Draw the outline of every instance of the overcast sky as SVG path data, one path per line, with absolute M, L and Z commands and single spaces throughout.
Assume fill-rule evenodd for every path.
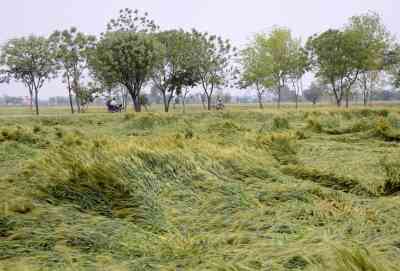
M 398 19 L 400 8 L 400 0 L 252 0 L 107 0 L 3 0 L 0 12 L 0 43 L 4 42 L 11 38 L 32 34 L 41 35 L 48 35 L 54 30 L 59 30 L 75 26 L 82 32 L 96 34 L 104 31 L 107 22 L 118 15 L 118 10 L 127 7 L 149 12 L 151 17 L 164 29 L 175 28 L 182 28 L 187 29 L 194 28 L 223 36 L 231 39 L 236 46 L 241 47 L 257 32 L 266 31 L 275 25 L 288 27 L 292 30 L 294 35 L 300 37 L 304 40 L 311 35 L 325 30 L 329 28 L 338 28 L 344 25 L 349 17 L 372 10 L 380 14 L 389 30 L 398 37 L 400 36 L 400 20 Z M 40 94 L 42 98 L 59 95 L 66 95 L 64 87 L 59 81 L 45 84 Z M 19 96 L 26 95 L 26 91 L 23 86 L 13 83 L 8 85 L 4 84 L 0 85 L 0 95 L 5 94 Z

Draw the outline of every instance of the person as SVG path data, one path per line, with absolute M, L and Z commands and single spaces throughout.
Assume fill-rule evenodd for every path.
M 107 101 L 106 104 L 108 108 L 109 111 L 111 112 L 115 112 L 120 111 L 120 104 L 119 106 L 115 98 L 111 98 L 113 99 Z
M 115 99 L 116 98 L 112 98 L 112 100 L 110 102 L 110 106 L 116 108 L 118 105 Z
M 217 102 L 216 109 L 218 110 L 222 110 L 224 109 L 224 105 L 221 97 L 218 97 Z

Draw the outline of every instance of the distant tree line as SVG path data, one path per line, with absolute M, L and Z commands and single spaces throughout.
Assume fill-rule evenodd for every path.
M 377 92 L 385 81 L 394 89 L 400 88 L 400 46 L 385 26 L 377 13 L 371 12 L 351 17 L 346 25 L 339 29 L 330 29 L 312 36 L 304 43 L 287 28 L 275 26 L 269 33 L 258 33 L 246 47 L 239 51 L 227 40 L 215 35 L 195 30 L 187 31 L 181 29 L 163 30 L 147 14 L 127 8 L 120 11 L 119 15 L 107 24 L 107 29 L 99 36 L 89 35 L 81 32 L 75 27 L 66 30 L 56 31 L 47 37 L 33 35 L 26 37 L 11 39 L 2 46 L 0 58 L 0 84 L 15 81 L 23 83 L 27 87 L 31 109 L 39 114 L 39 95 L 44 83 L 59 76 L 66 85 L 67 101 L 60 97 L 51 102 L 68 104 L 72 113 L 82 113 L 89 104 L 108 96 L 118 97 L 125 107 L 131 104 L 136 112 L 141 112 L 143 104 L 149 102 L 162 103 L 166 113 L 177 103 L 201 102 L 206 110 L 211 110 L 214 96 L 221 96 L 221 90 L 236 87 L 255 90 L 259 107 L 263 108 L 266 92 L 273 96 L 279 109 L 282 101 L 294 101 L 297 108 L 299 101 L 306 99 L 315 104 L 324 97 L 331 97 L 337 106 L 349 105 L 361 96 L 365 106 L 375 99 L 389 100 L 399 97 L 396 93 L 388 90 Z M 303 86 L 303 78 L 306 73 L 313 73 L 316 80 L 306 90 Z M 225 94 L 222 98 L 226 101 L 231 101 L 232 96 Z M 150 94 L 144 95 L 144 87 L 150 87 Z M 202 91 L 193 93 L 193 88 Z M 1 102 L 7 104 L 9 100 Z

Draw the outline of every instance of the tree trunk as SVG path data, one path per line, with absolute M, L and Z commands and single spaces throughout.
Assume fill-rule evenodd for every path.
M 206 109 L 205 100 L 203 97 L 204 96 L 199 97 L 201 98 L 201 102 L 204 110 Z
M 186 96 L 183 96 L 182 101 L 182 108 L 184 114 L 186 111 Z
M 341 107 L 341 105 L 342 95 L 339 96 L 338 94 L 338 90 L 333 86 L 332 85 L 332 89 L 334 96 L 337 107 Z
M 263 109 L 264 107 L 262 100 L 262 93 L 258 92 L 258 97 L 259 109 Z
M 81 113 L 80 99 L 79 98 L 77 94 L 75 96 L 75 100 L 77 107 L 77 112 L 80 113 Z
M 366 90 L 364 88 L 363 95 L 363 103 L 364 107 L 367 107 L 368 105 L 368 95 Z
M 136 88 L 135 86 L 127 85 L 125 85 L 128 91 L 131 96 L 133 103 L 134 111 L 137 112 L 141 112 L 140 94 L 140 88 Z
M 68 76 L 68 72 L 66 76 L 67 78 L 67 84 L 69 99 L 70 107 L 72 115 L 73 114 L 75 113 L 73 104 L 72 93 L 72 88 L 69 75 Z
M 39 111 L 38 96 L 38 91 L 39 90 L 35 89 L 35 103 L 36 115 L 39 115 Z
M 141 112 L 141 107 L 140 98 L 138 94 L 136 97 L 132 96 L 134 107 L 134 111 L 137 112 Z
M 30 87 L 29 90 L 29 94 L 30 98 L 29 96 L 30 100 L 29 102 L 30 104 L 30 110 L 33 111 L 33 91 Z
M 281 99 L 281 88 L 279 85 L 278 90 L 278 106 L 277 104 L 278 109 L 280 109 Z
M 207 107 L 208 111 L 211 111 L 212 109 L 212 96 L 211 95 L 207 95 Z
M 163 99 L 164 108 L 164 112 L 168 113 L 169 111 L 169 103 L 166 95 L 166 91 L 161 91 Z
M 127 113 L 128 103 L 128 91 L 126 90 L 124 90 L 123 99 L 124 99 L 123 104 L 125 113 L 126 111 Z
M 72 96 L 71 89 L 72 88 L 68 87 L 69 100 L 71 112 L 73 114 L 75 113 L 74 109 Z

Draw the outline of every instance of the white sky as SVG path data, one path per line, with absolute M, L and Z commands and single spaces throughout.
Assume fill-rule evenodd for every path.
M 118 15 L 118 10 L 127 7 L 149 12 L 151 17 L 164 29 L 175 28 L 189 29 L 194 27 L 200 30 L 220 35 L 231 40 L 238 47 L 242 47 L 254 33 L 267 30 L 276 25 L 288 27 L 292 30 L 294 35 L 306 40 L 308 36 L 325 30 L 329 28 L 338 28 L 344 25 L 349 17 L 372 10 L 378 12 L 383 18 L 384 22 L 390 31 L 398 37 L 400 33 L 400 22 L 397 18 L 400 11 L 400 0 L 259 0 L 147 0 L 11 0 L 3 0 L 0 12 L 0 42 L 2 43 L 11 38 L 32 34 L 41 35 L 47 35 L 54 31 L 76 26 L 80 31 L 95 34 L 104 31 L 107 22 Z M 65 86 L 56 80 L 45 85 L 41 91 L 40 96 L 44 98 L 51 96 L 66 95 Z M 6 94 L 17 96 L 27 95 L 25 88 L 19 84 L 13 83 L 0 85 L 0 95 Z

